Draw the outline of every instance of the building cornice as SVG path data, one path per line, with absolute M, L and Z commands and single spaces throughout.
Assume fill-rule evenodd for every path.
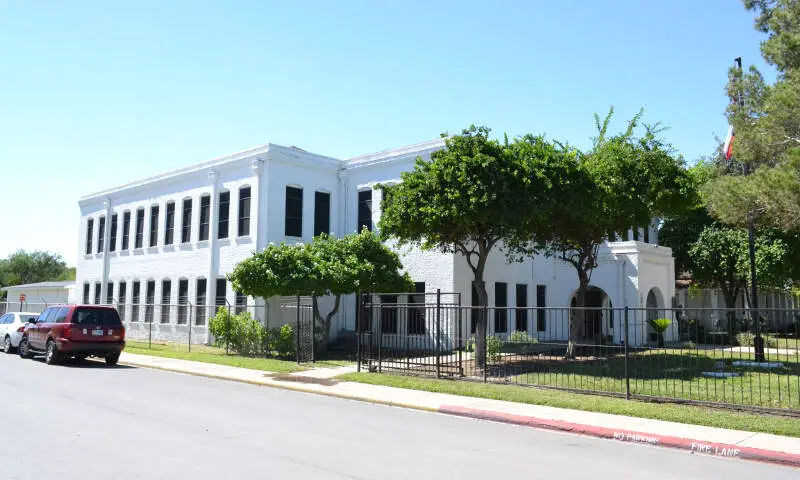
M 444 137 L 398 148 L 396 148 L 350 158 L 344 161 L 344 168 L 348 169 L 353 168 L 359 168 L 373 166 L 390 163 L 407 159 L 410 156 L 420 156 L 426 153 L 439 150 L 445 148 L 445 141 Z

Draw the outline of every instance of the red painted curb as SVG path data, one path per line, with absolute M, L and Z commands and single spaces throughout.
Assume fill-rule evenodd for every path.
M 648 433 L 612 429 L 563 421 L 545 419 L 473 409 L 456 406 L 442 405 L 438 412 L 453 415 L 545 429 L 579 434 L 633 443 L 638 443 L 679 449 L 690 452 L 728 458 L 738 458 L 795 467 L 800 467 L 800 455 L 785 452 L 773 451 L 741 446 L 681 438 Z

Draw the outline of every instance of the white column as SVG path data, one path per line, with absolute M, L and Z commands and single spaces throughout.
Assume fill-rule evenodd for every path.
M 338 217 L 338 221 L 337 236 L 341 237 L 348 233 L 348 217 L 350 201 L 350 173 L 347 171 L 340 171 L 338 176 L 341 184 L 341 192 L 338 199 L 332 198 L 332 203 L 336 200 L 339 208 Z
M 254 176 L 254 181 L 251 187 L 250 224 L 250 234 L 253 240 L 255 251 L 260 251 L 262 248 L 261 242 L 262 240 L 259 234 L 261 223 L 260 213 L 261 183 L 261 177 L 264 161 L 260 159 L 254 159 L 250 164 L 252 172 Z M 238 206 L 236 221 L 238 226 Z M 265 222 L 268 220 L 265 218 Z
M 105 303 L 107 294 L 107 285 L 109 276 L 110 264 L 109 252 L 110 240 L 111 235 L 110 234 L 112 203 L 110 197 L 108 197 L 104 200 L 105 212 L 105 225 L 103 235 L 104 242 L 103 245 L 103 264 L 100 303 Z M 98 221 L 98 230 L 99 228 L 99 219 Z
M 208 269 L 207 282 L 207 303 L 214 306 L 216 302 L 217 257 L 217 222 L 218 216 L 217 212 L 218 200 L 218 172 L 214 171 L 209 171 L 208 176 L 211 188 L 210 197 L 209 234 Z M 198 202 L 198 211 L 201 208 Z M 199 230 L 199 221 L 198 223 L 198 232 Z

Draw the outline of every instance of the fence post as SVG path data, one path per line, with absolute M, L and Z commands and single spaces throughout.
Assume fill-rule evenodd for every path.
M 225 299 L 226 304 L 227 308 L 226 327 L 226 355 L 229 354 L 229 343 L 231 332 L 231 319 L 230 314 L 231 306 L 229 302 Z
M 300 335 L 301 331 L 300 326 L 300 297 L 301 296 L 297 295 L 296 300 L 296 330 L 295 334 L 296 352 L 296 362 L 299 366 L 300 362 Z
M 152 324 L 153 326 L 152 318 L 148 325 L 148 349 L 151 349 L 152 347 Z
M 378 309 L 378 319 L 377 352 L 377 361 L 378 365 L 377 369 L 378 373 L 382 373 L 382 319 L 383 305 L 381 302 Z M 370 293 L 370 321 L 372 321 L 372 317 L 373 313 L 372 305 L 374 305 L 375 298 Z
M 356 338 L 357 346 L 356 344 L 357 362 L 357 372 L 361 372 L 362 352 L 362 332 L 361 332 L 359 319 L 363 313 L 362 310 L 362 300 L 360 292 L 357 292 L 356 295 L 357 303 L 356 301 L 355 324 Z
M 437 288 L 436 295 L 436 375 L 439 379 L 441 375 L 441 316 L 441 290 Z
M 626 399 L 631 399 L 630 386 L 629 363 L 629 308 L 627 305 L 624 310 L 624 370 L 626 386 Z
M 485 384 L 488 379 L 489 358 L 488 357 L 488 346 L 486 340 L 484 340 L 484 355 L 483 376 L 483 380 Z M 485 305 L 481 307 L 481 312 L 479 321 L 483 322 L 486 326 L 485 330 L 486 332 L 486 338 L 488 338 L 488 306 Z M 476 337 L 476 341 L 474 348 L 474 352 L 473 352 L 475 361 L 477 360 L 478 346 Z M 478 331 L 476 327 L 476 336 Z
M 187 302 L 188 307 L 188 316 L 187 320 L 188 330 L 188 351 L 191 352 L 191 346 L 192 324 L 192 315 L 194 311 L 194 309 L 191 302 Z
M 311 362 L 315 363 L 316 338 L 316 318 L 313 311 L 313 305 L 310 311 L 311 317 L 311 323 L 312 327 L 311 332 Z M 327 339 L 327 334 L 326 337 Z
M 459 370 L 459 376 L 464 377 L 464 372 L 462 356 L 463 343 L 462 342 L 462 320 L 461 295 L 459 291 L 458 296 L 458 303 L 457 307 L 458 311 L 457 316 L 457 355 Z

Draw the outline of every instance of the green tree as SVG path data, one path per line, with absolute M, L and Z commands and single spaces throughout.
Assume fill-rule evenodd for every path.
M 412 245 L 424 249 L 456 254 L 464 258 L 473 274 L 473 281 L 480 306 L 486 307 L 488 303 L 484 274 L 491 251 L 513 251 L 504 247 L 504 243 L 525 243 L 523 232 L 542 218 L 547 210 L 547 178 L 531 170 L 530 165 L 513 152 L 507 141 L 503 143 L 489 139 L 489 128 L 472 126 L 459 134 L 446 139 L 446 148 L 433 153 L 429 162 L 418 158 L 412 171 L 402 173 L 400 184 L 379 186 L 383 190 L 382 215 L 379 225 L 382 238 L 395 240 L 399 246 Z M 487 320 L 484 307 L 476 323 L 476 365 L 482 369 L 486 363 L 486 340 Z
M 605 241 L 631 229 L 648 226 L 654 218 L 679 214 L 698 203 L 693 182 L 683 166 L 682 158 L 673 155 L 671 148 L 659 139 L 657 126 L 646 126 L 644 136 L 635 137 L 634 132 L 640 120 L 641 112 L 628 123 L 626 131 L 614 136 L 608 136 L 608 126 L 614 109 L 602 121 L 595 115 L 598 134 L 592 150 L 576 157 L 563 155 L 562 160 L 571 164 L 563 170 L 569 173 L 569 181 L 560 181 L 552 193 L 556 201 L 551 210 L 551 235 L 541 249 L 543 253 L 561 259 L 575 268 L 578 278 L 575 315 L 570 315 L 570 333 L 567 356 L 574 356 L 574 345 L 587 336 L 583 309 L 593 270 L 597 267 L 599 246 Z
M 228 276 L 234 289 L 244 294 L 264 298 L 300 295 L 311 297 L 314 317 L 318 327 L 318 346 L 323 349 L 328 345 L 331 321 L 339 308 L 342 295 L 360 292 L 393 292 L 410 291 L 414 285 L 408 275 L 400 272 L 402 265 L 397 254 L 381 243 L 377 236 L 365 229 L 360 233 L 337 238 L 323 234 L 307 244 L 288 244 L 272 245 L 239 263 Z M 324 316 L 319 310 L 318 297 L 329 295 L 334 296 L 334 307 Z
M 68 269 L 60 254 L 43 251 L 36 251 L 28 252 L 24 250 L 19 250 L 0 261 L 0 286 L 8 286 L 57 280 L 67 273 Z

